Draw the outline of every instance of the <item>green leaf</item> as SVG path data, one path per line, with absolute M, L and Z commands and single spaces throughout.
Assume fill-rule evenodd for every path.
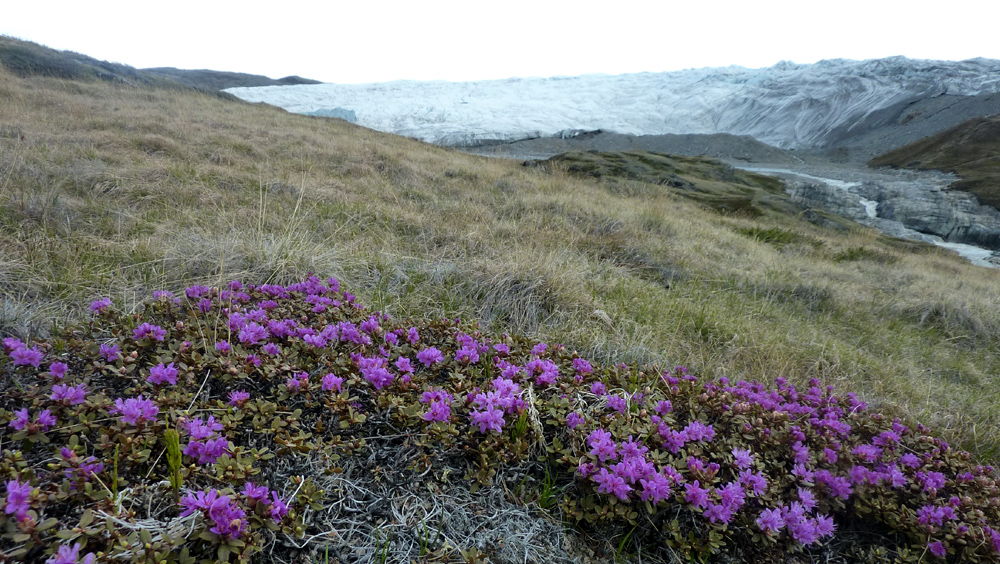
M 94 518 L 94 513 L 92 509 L 87 509 L 81 516 L 79 523 L 80 527 L 87 527 L 93 522 Z
M 53 517 L 46 520 L 37 525 L 36 530 L 39 531 L 44 531 L 49 529 L 53 527 L 58 524 L 58 519 Z

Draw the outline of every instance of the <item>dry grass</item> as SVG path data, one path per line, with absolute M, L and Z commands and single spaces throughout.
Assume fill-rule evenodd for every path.
M 236 278 L 255 283 L 299 280 L 309 271 L 341 277 L 368 303 L 396 317 L 474 316 L 494 330 L 523 332 L 568 344 L 599 359 L 685 364 L 711 375 L 772 380 L 780 375 L 799 382 L 813 377 L 858 392 L 889 411 L 928 423 L 985 460 L 1000 460 L 1000 385 L 1000 281 L 996 273 L 934 249 L 908 250 L 860 227 L 847 233 L 824 230 L 793 217 L 770 214 L 756 219 L 716 213 L 673 194 L 669 188 L 634 181 L 606 182 L 576 178 L 561 171 L 523 168 L 516 162 L 477 157 L 327 119 L 292 115 L 273 107 L 237 103 L 202 94 L 16 76 L 0 73 L 0 334 L 41 334 L 49 320 L 72 320 L 90 300 L 107 294 L 127 308 L 157 289 L 220 283 Z M 802 235 L 804 242 L 775 245 L 743 233 L 774 228 Z M 865 248 L 859 260 L 834 260 L 842 251 Z

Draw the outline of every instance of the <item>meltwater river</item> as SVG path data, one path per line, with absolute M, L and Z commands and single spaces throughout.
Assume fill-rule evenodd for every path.
M 791 181 L 805 182 L 809 185 L 797 191 L 798 196 L 820 207 L 827 207 L 832 200 L 838 201 L 837 209 L 829 210 L 897 237 L 928 242 L 954 251 L 978 266 L 1000 268 L 1000 252 L 969 244 L 945 241 L 942 237 L 908 228 L 900 220 L 879 217 L 879 197 L 884 198 L 887 193 L 895 194 L 940 192 L 955 180 L 954 176 L 932 172 L 895 171 L 877 170 L 837 169 L 835 173 L 839 178 L 820 176 L 823 172 L 806 172 L 777 167 L 749 167 L 736 165 L 741 169 L 779 177 Z M 851 213 L 850 202 L 856 202 L 856 213 Z M 809 190 L 814 192 L 810 197 Z

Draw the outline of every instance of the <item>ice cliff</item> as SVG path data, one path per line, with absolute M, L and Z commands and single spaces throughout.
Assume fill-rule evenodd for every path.
M 908 105 L 941 95 L 968 96 L 1000 92 L 1000 61 L 980 58 L 957 62 L 891 58 L 863 61 L 836 59 L 810 64 L 781 63 L 761 70 L 736 67 L 694 69 L 674 72 L 542 78 L 516 78 L 475 82 L 405 81 L 356 85 L 326 84 L 227 89 L 231 93 L 248 101 L 269 103 L 297 113 L 314 113 L 333 108 L 354 112 L 360 125 L 442 144 L 463 145 L 555 135 L 562 131 L 603 129 L 628 134 L 725 133 L 750 136 L 782 148 L 828 147 L 847 137 L 859 135 L 895 119 Z

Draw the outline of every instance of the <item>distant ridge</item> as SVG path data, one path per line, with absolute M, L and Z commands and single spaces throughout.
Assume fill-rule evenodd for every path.
M 52 49 L 36 43 L 7 36 L 0 35 L 0 64 L 19 77 L 42 76 L 72 80 L 98 80 L 132 85 L 201 90 L 234 99 L 231 95 L 221 92 L 224 88 L 241 87 L 319 84 L 321 82 L 296 76 L 273 79 L 259 75 L 208 70 L 183 70 L 170 67 L 143 69 L 137 69 L 128 65 L 99 60 L 76 52 Z
M 173 67 L 142 68 L 143 71 L 156 75 L 170 78 L 184 84 L 200 88 L 215 90 L 238 87 L 282 86 L 320 84 L 322 82 L 297 76 L 289 76 L 278 79 L 272 79 L 266 76 L 232 72 L 218 71 L 205 69 L 191 70 L 178 69 Z

